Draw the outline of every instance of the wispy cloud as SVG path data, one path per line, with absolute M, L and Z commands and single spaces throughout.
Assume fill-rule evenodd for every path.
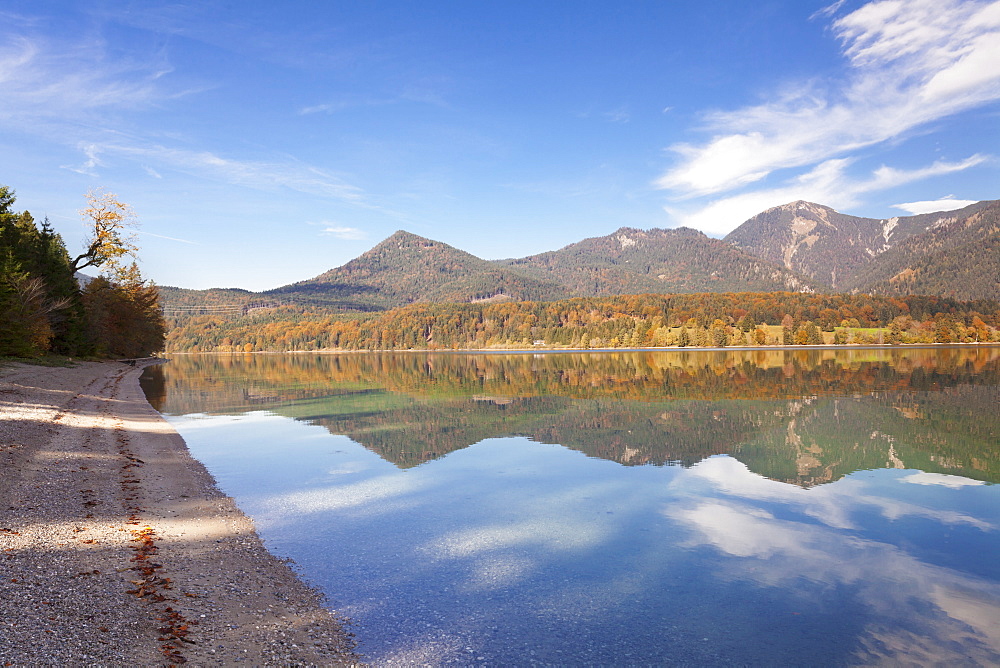
M 961 171 L 983 163 L 987 157 L 975 155 L 959 162 L 939 161 L 921 169 L 903 170 L 883 166 L 863 178 L 850 177 L 847 171 L 853 160 L 844 158 L 827 160 L 806 173 L 779 187 L 753 191 L 719 199 L 705 206 L 688 210 L 678 207 L 666 207 L 667 211 L 684 225 L 699 229 L 709 234 L 722 235 L 756 214 L 777 204 L 801 200 L 816 202 L 838 209 L 848 209 L 859 204 L 861 195 L 937 176 Z
M 977 202 L 973 200 L 964 200 L 954 199 L 954 196 L 950 195 L 946 197 L 936 200 L 929 200 L 895 204 L 892 208 L 899 208 L 913 215 L 943 211 L 949 211 L 963 208 Z
M 162 235 L 149 232 L 141 230 L 136 231 L 141 235 L 154 237 L 171 241 L 178 242 L 191 245 L 202 245 L 197 242 L 179 238 Z
M 373 107 L 389 105 L 396 103 L 398 99 L 364 97 L 360 98 L 346 98 L 324 103 L 304 107 L 299 110 L 299 115 L 324 114 L 330 114 L 349 109 L 363 107 Z
M 627 123 L 630 121 L 631 117 L 629 110 L 623 106 L 604 113 L 603 116 L 607 121 L 614 123 Z
M 105 166 L 105 163 L 101 161 L 98 154 L 99 150 L 96 144 L 87 144 L 79 146 L 88 159 L 82 164 L 78 166 L 68 165 L 63 165 L 60 167 L 81 174 L 91 176 L 97 176 L 96 168 L 99 166 Z
M 349 105 L 342 103 L 326 103 L 322 104 L 314 105 L 302 108 L 299 112 L 300 115 L 307 115 L 321 113 L 332 113 L 341 109 L 347 108 Z
M 343 177 L 320 168 L 289 158 L 271 161 L 242 160 L 224 157 L 209 151 L 197 151 L 136 142 L 132 144 L 118 143 L 108 143 L 88 147 L 94 153 L 113 154 L 127 157 L 145 164 L 148 160 L 174 169 L 205 177 L 211 177 L 227 183 L 262 190 L 284 187 L 298 192 L 337 199 L 362 206 L 366 205 L 364 190 L 345 181 Z M 159 174 L 148 167 L 143 167 L 154 176 Z
M 810 20 L 814 20 L 818 18 L 824 18 L 832 16 L 837 13 L 842 6 L 846 3 L 846 0 L 837 0 L 837 1 L 818 10 L 810 17 Z
M 363 230 L 357 228 L 351 227 L 331 225 L 327 225 L 320 233 L 325 236 L 332 236 L 339 239 L 346 240 L 363 240 L 367 239 L 367 233 Z
M 303 107 L 298 111 L 299 115 L 324 114 L 331 114 L 350 109 L 380 107 L 410 103 L 446 108 L 450 106 L 441 90 L 448 88 L 448 80 L 439 78 L 425 78 L 420 80 L 406 84 L 398 93 L 392 93 L 385 95 L 344 95 L 335 100 Z
M 718 194 L 761 181 L 776 170 L 814 165 L 862 148 L 900 137 L 931 122 L 1000 99 L 1000 2 L 945 0 L 885 0 L 869 3 L 831 24 L 850 69 L 845 80 L 824 86 L 812 81 L 778 95 L 776 101 L 732 111 L 717 111 L 706 116 L 706 127 L 716 134 L 705 144 L 678 144 L 671 147 L 681 160 L 654 182 L 659 188 L 671 190 L 680 198 Z M 840 7 L 838 2 L 829 8 L 831 14 Z
M 163 178 L 159 170 L 165 167 L 264 191 L 281 187 L 369 207 L 361 189 L 347 182 L 342 176 L 283 155 L 272 161 L 235 159 L 207 151 L 159 145 L 133 132 L 121 133 L 123 115 L 163 104 L 192 90 L 174 90 L 160 81 L 173 70 L 164 58 L 154 53 L 132 59 L 107 57 L 108 47 L 102 39 L 81 37 L 76 43 L 64 44 L 36 37 L 17 34 L 9 27 L 0 31 L 0 57 L 0 87 L 3 91 L 0 119 L 6 126 L 43 136 L 52 141 L 73 145 L 84 154 L 82 163 L 61 165 L 65 169 L 96 178 L 109 157 L 130 159 L 153 178 Z
M 36 125 L 40 122 L 52 119 L 62 120 L 79 119 L 94 111 L 126 110 L 146 107 L 169 94 L 158 89 L 154 82 L 170 69 L 163 63 L 138 63 L 105 58 L 105 45 L 99 40 L 84 40 L 72 45 L 54 44 L 48 40 L 0 31 L 0 37 L 5 37 L 5 44 L 0 47 L 0 85 L 4 92 L 4 104 L 0 106 L 0 120 L 21 125 Z

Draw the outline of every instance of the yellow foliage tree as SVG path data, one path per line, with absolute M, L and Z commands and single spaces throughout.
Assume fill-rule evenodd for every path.
M 138 227 L 138 221 L 135 213 L 131 206 L 118 200 L 117 196 L 100 188 L 89 190 L 86 196 L 88 206 L 79 212 L 88 226 L 88 235 L 86 241 L 86 250 L 72 261 L 72 268 L 74 272 L 90 266 L 102 267 L 106 266 L 113 272 L 121 270 L 124 256 L 135 256 L 138 250 L 132 230 Z

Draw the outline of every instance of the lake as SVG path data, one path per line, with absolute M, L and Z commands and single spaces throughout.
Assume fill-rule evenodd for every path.
M 257 527 L 271 552 L 292 559 L 301 576 L 327 594 L 332 607 L 352 620 L 360 651 L 375 665 L 852 665 L 882 663 L 985 665 L 1000 663 L 1000 378 L 1000 347 L 850 350 L 496 354 L 188 355 L 145 370 L 145 393 Z

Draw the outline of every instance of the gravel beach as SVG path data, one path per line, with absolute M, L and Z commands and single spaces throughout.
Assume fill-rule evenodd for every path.
M 5 665 L 359 665 L 345 622 L 326 609 L 320 595 L 297 578 L 289 566 L 267 552 L 248 518 L 218 489 L 204 467 L 190 456 L 182 439 L 147 403 L 137 381 L 143 367 L 114 362 L 85 362 L 66 369 L 13 363 L 0 366 L 0 661 Z

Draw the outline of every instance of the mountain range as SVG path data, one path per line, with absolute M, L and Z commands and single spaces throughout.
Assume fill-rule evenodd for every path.
M 833 290 L 848 292 L 869 291 L 869 283 L 891 279 L 881 267 L 891 266 L 901 272 L 923 257 L 945 249 L 939 239 L 949 235 L 955 241 L 947 246 L 953 255 L 961 255 L 961 247 L 978 235 L 968 228 L 993 228 L 992 234 L 996 234 L 997 202 L 979 202 L 959 210 L 885 219 L 861 218 L 840 213 L 828 207 L 804 201 L 797 201 L 767 210 L 751 218 L 726 236 L 725 240 L 748 253 L 779 264 L 790 270 L 799 272 Z M 992 206 L 992 215 L 981 213 Z M 886 262 L 887 256 L 896 258 L 895 262 Z
M 749 219 L 720 241 L 688 228 L 642 230 L 624 227 L 607 236 L 586 239 L 554 251 L 516 259 L 486 260 L 441 242 L 400 230 L 357 258 L 310 279 L 261 293 L 232 290 L 195 291 L 161 287 L 165 308 L 211 308 L 211 304 L 267 302 L 291 303 L 342 311 L 377 311 L 417 302 L 541 301 L 613 294 L 789 291 L 894 294 L 929 294 L 965 299 L 1000 298 L 1000 200 L 978 202 L 959 210 L 885 219 L 862 218 L 843 214 L 820 204 L 798 201 L 769 209 Z

